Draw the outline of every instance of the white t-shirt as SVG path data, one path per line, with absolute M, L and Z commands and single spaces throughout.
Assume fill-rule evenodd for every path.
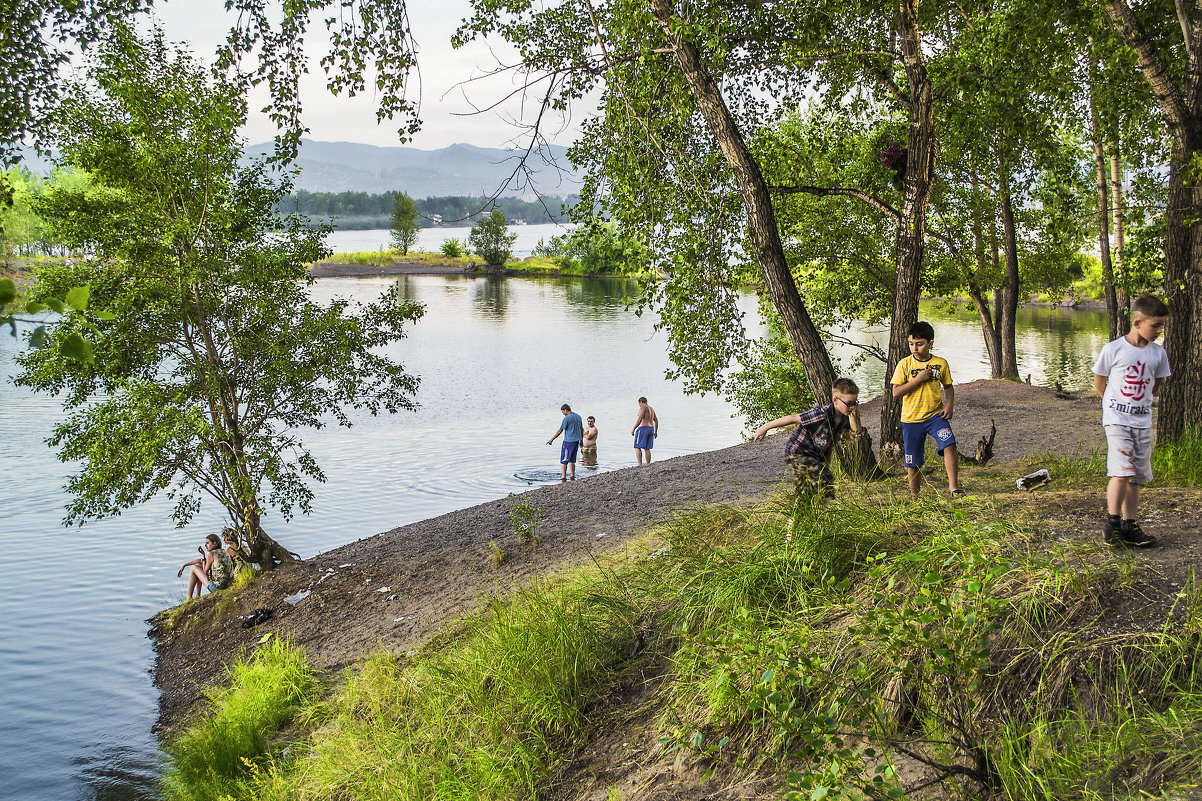
M 1105 344 L 1092 368 L 1095 375 L 1107 376 L 1107 385 L 1103 395 L 1103 425 L 1120 425 L 1139 429 L 1152 428 L 1152 392 L 1155 381 L 1171 375 L 1167 354 L 1162 346 L 1153 341 L 1142 347 L 1134 346 L 1125 336 Z

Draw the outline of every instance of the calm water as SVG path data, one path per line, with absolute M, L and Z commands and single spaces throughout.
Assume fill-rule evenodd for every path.
M 558 427 L 560 402 L 598 419 L 601 470 L 634 465 L 629 433 L 639 395 L 647 395 L 662 419 L 656 459 L 739 443 L 742 423 L 720 399 L 687 397 L 665 379 L 664 335 L 654 332 L 652 316 L 637 317 L 624 309 L 625 282 L 418 277 L 403 280 L 408 296 L 426 305 L 427 314 L 395 352 L 421 380 L 419 412 L 358 420 L 354 429 L 328 428 L 305 436 L 330 481 L 318 486 L 313 516 L 288 522 L 268 517 L 269 531 L 306 557 L 354 539 L 528 488 L 514 474 L 557 469 L 557 448 L 544 445 Z M 18 344 L 5 334 L 0 340 L 0 535 L 5 551 L 0 563 L 0 769 L 6 797 L 26 799 L 128 799 L 152 797 L 161 757 L 151 733 L 158 697 L 150 682 L 153 659 L 144 619 L 182 599 L 184 583 L 174 575 L 205 534 L 221 526 L 221 514 L 211 507 L 185 531 L 171 528 L 167 504 L 155 502 L 83 528 L 62 529 L 63 481 L 68 471 L 41 442 L 60 413 L 56 400 L 17 389 L 9 381 Z M 1104 337 L 1105 319 L 1097 314 L 1025 310 L 1020 349 L 1021 370 L 1039 384 L 1057 378 L 1082 386 Z M 958 382 L 987 376 L 979 334 L 972 317 L 945 320 L 926 309 L 937 330 L 936 351 L 949 358 Z M 317 297 L 374 298 L 389 284 L 379 279 L 324 279 L 314 286 Z M 867 367 L 854 371 L 868 395 L 880 390 L 884 368 Z M 847 337 L 869 342 L 885 333 L 854 329 Z

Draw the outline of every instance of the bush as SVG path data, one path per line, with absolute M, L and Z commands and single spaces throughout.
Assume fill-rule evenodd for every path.
M 444 240 L 440 247 L 440 252 L 449 257 L 458 257 L 464 255 L 464 243 L 456 238 L 449 238 Z
M 517 238 L 516 234 L 509 234 L 504 215 L 499 209 L 493 209 L 490 215 L 479 222 L 470 232 L 469 239 L 472 250 L 490 266 L 502 266 L 510 257 L 510 248 Z

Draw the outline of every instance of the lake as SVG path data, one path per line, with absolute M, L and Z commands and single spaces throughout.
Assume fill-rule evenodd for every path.
M 421 376 L 420 411 L 392 416 L 357 416 L 353 429 L 329 428 L 304 434 L 329 481 L 319 486 L 312 516 L 287 522 L 271 515 L 264 521 L 268 531 L 304 557 L 407 523 L 524 490 L 530 485 L 516 476 L 557 470 L 558 447 L 544 444 L 559 426 L 561 402 L 599 421 L 599 470 L 627 468 L 635 463 L 629 435 L 639 395 L 646 395 L 662 420 L 655 459 L 734 445 L 742 440 L 743 423 L 720 398 L 686 396 L 666 378 L 665 335 L 654 330 L 655 315 L 636 316 L 625 307 L 632 284 L 616 280 L 463 277 L 403 277 L 405 296 L 426 305 L 427 314 L 394 349 L 409 371 Z M 0 568 L 0 688 L 6 707 L 0 722 L 0 770 L 8 796 L 27 800 L 153 798 L 161 757 L 152 731 L 158 695 L 151 683 L 153 660 L 145 619 L 183 599 L 184 583 L 174 575 L 204 536 L 223 526 L 221 512 L 209 506 L 185 531 L 171 528 L 166 502 L 155 501 L 111 519 L 68 530 L 60 526 L 65 497 L 61 487 L 69 471 L 42 442 L 61 413 L 56 399 L 32 394 L 11 384 L 19 343 L 3 333 L 0 347 L 0 532 L 5 552 Z M 1035 382 L 1085 386 L 1093 357 L 1106 339 L 1104 314 L 1028 308 L 1020 316 L 1019 368 Z M 976 320 L 962 309 L 950 320 L 923 306 L 936 328 L 936 352 L 948 358 L 958 382 L 988 376 Z M 393 279 L 341 279 L 316 281 L 314 296 L 371 299 Z M 864 366 L 851 371 L 869 397 L 883 386 L 883 366 Z M 883 341 L 888 332 L 858 327 L 844 334 L 855 342 Z M 742 307 L 754 318 L 755 298 L 746 296 Z M 849 346 L 839 346 L 835 354 L 850 363 Z

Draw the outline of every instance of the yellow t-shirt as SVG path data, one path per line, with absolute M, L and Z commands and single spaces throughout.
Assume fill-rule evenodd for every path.
M 943 411 L 942 386 L 950 386 L 952 382 L 950 367 L 945 359 L 933 355 L 925 362 L 920 361 L 910 354 L 899 363 L 892 378 L 892 385 L 901 385 L 907 383 L 922 370 L 930 368 L 932 372 L 932 378 L 925 382 L 902 398 L 902 408 L 901 421 L 905 423 L 922 422 Z

